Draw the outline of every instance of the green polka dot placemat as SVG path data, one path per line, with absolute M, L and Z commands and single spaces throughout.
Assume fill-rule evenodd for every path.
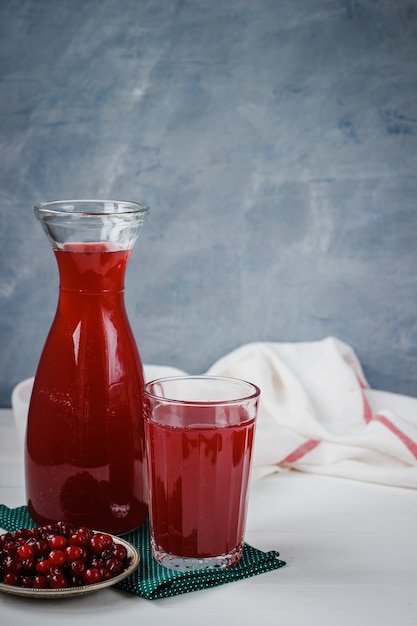
M 283 567 L 286 563 L 279 559 L 279 553 L 275 551 L 263 552 L 246 544 L 242 557 L 238 563 L 229 569 L 202 570 L 186 572 L 178 572 L 162 567 L 153 559 L 151 551 L 149 526 L 147 522 L 139 528 L 122 536 L 137 548 L 141 557 L 138 569 L 130 576 L 117 584 L 119 588 L 148 599 L 157 599 L 204 589 L 244 579 Z M 22 527 L 29 528 L 36 525 L 30 517 L 26 506 L 10 509 L 4 505 L 0 505 L 0 527 L 8 531 L 12 531 Z

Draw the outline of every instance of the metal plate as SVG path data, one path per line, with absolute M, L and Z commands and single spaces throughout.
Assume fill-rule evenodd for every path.
M 130 575 L 135 571 L 139 564 L 140 560 L 140 555 L 134 546 L 122 538 L 110 534 L 116 544 L 121 544 L 126 548 L 127 552 L 128 567 L 122 572 L 113 578 L 100 582 L 83 586 L 57 589 L 46 589 L 24 588 L 17 586 L 0 583 L 0 590 L 6 593 L 23 597 L 40 598 L 69 598 L 98 591 L 116 584 Z

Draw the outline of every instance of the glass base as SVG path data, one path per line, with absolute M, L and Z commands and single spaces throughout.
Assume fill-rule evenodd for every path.
M 182 572 L 206 569 L 222 569 L 230 567 L 236 564 L 240 559 L 243 553 L 244 545 L 243 541 L 233 550 L 229 553 L 216 556 L 211 556 L 202 558 L 194 557 L 186 557 L 172 554 L 166 552 L 156 545 L 152 536 L 151 538 L 151 546 L 153 556 L 158 563 L 164 567 L 173 570 Z

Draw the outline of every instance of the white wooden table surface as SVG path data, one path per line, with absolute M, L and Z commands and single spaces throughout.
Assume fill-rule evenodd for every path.
M 91 626 L 142 624 L 147 626 L 167 624 L 202 626 L 208 625 L 309 626 L 417 626 L 417 491 L 388 487 L 294 472 L 284 472 L 253 482 L 250 497 L 246 542 L 263 550 L 276 549 L 287 563 L 286 567 L 242 581 L 211 589 L 160 600 L 149 601 L 114 588 L 74 599 L 58 600 L 23 599 L 0 592 L 0 625 L 55 626 Z M 25 504 L 22 455 L 19 445 L 11 410 L 3 409 L 0 413 L 0 502 L 11 507 Z

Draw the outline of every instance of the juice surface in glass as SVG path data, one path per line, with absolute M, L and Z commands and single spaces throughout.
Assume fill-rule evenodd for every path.
M 138 527 L 147 517 L 147 485 L 144 458 L 144 429 L 142 411 L 143 375 L 141 361 L 126 314 L 123 297 L 124 277 L 130 250 L 120 250 L 113 243 L 71 243 L 54 250 L 60 273 L 60 289 L 57 311 L 43 350 L 35 379 L 29 412 L 25 458 L 28 507 L 32 517 L 39 525 L 61 519 L 109 532 L 121 533 Z
M 161 406 L 156 411 L 157 415 L 156 422 L 145 417 L 148 456 L 152 460 L 149 467 L 151 488 L 150 501 L 150 510 L 153 539 L 158 549 L 170 554 L 199 559 L 226 554 L 243 548 L 243 538 L 247 504 L 247 490 L 249 478 L 255 419 L 249 419 L 242 406 L 228 407 L 230 425 L 214 428 L 216 407 L 194 407 L 181 416 L 182 426 L 175 426 L 179 419 L 172 415 L 170 407 Z

